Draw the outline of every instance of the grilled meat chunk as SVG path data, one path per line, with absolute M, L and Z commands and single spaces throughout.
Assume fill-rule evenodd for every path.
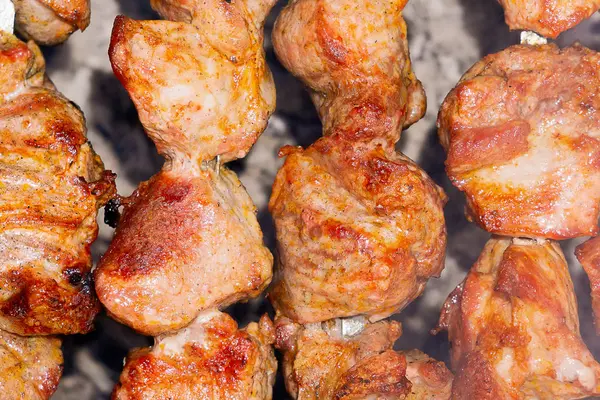
M 556 38 L 561 33 L 575 26 L 583 20 L 587 18 L 600 9 L 600 0 L 498 0 L 504 6 L 506 23 L 513 30 L 519 29 L 523 30 L 534 31 L 541 35 L 552 38 Z
M 55 45 L 64 42 L 72 33 L 78 29 L 82 31 L 86 29 L 90 22 L 90 0 L 12 0 L 15 7 L 16 28 L 18 32 L 28 39 L 31 39 L 42 45 Z
M 186 328 L 174 334 L 165 335 L 156 338 L 154 347 L 134 350 L 127 358 L 120 381 L 113 394 L 113 400 L 167 400 L 171 399 L 186 400 L 271 400 L 277 365 L 271 345 L 274 340 L 273 325 L 265 315 L 258 324 L 254 323 L 239 331 L 234 320 L 226 314 L 214 311 L 206 311 Z
M 23 337 L 0 330 L 0 400 L 46 400 L 50 398 L 57 388 L 62 371 L 63 356 L 61 350 L 61 341 L 53 337 Z
M 406 353 L 393 351 L 393 345 L 401 334 L 400 324 L 396 322 L 383 321 L 372 324 L 366 324 L 359 320 L 332 320 L 322 323 L 303 325 L 296 324 L 284 317 L 276 319 L 276 346 L 284 352 L 283 371 L 287 389 L 294 399 L 303 400 L 400 399 L 419 400 L 448 399 L 450 394 L 452 375 L 444 365 L 415 350 Z
M 425 96 L 421 85 L 412 72 L 406 39 L 406 26 L 401 13 L 406 1 L 379 1 L 367 2 L 316 0 L 299 0 L 290 3 L 281 13 L 274 27 L 273 41 L 276 52 L 283 65 L 307 84 L 324 125 L 324 137 L 305 150 L 285 147 L 280 154 L 288 157 L 277 175 L 269 205 L 275 222 L 280 260 L 276 281 L 270 296 L 277 311 L 299 323 L 308 323 L 363 314 L 376 321 L 399 311 L 420 294 L 429 278 L 441 274 L 446 241 L 443 212 L 445 195 L 417 165 L 394 150 L 402 128 L 420 119 L 425 110 Z
M 98 227 L 96 221 L 97 210 L 114 194 L 114 175 L 107 171 L 87 140 L 84 119 L 80 110 L 61 95 L 44 76 L 44 62 L 38 48 L 32 42 L 28 45 L 7 34 L 0 32 L 0 193 L 0 329 L 23 335 L 65 334 L 84 333 L 91 329 L 93 319 L 99 310 L 99 304 L 93 290 L 90 273 L 91 265 L 90 246 L 97 236 Z
M 558 244 L 554 242 L 494 237 L 489 241 L 465 280 L 449 297 L 442 312 L 440 327 L 447 330 L 452 344 L 452 364 L 456 374 L 452 391 L 452 399 L 528 399 L 532 398 L 557 399 L 576 399 L 600 394 L 600 367 L 580 338 L 576 299 L 566 262 Z
M 447 172 L 453 184 L 467 195 L 468 216 L 489 232 L 503 235 L 563 239 L 596 234 L 600 207 L 600 118 L 600 99 L 596 94 L 600 81 L 600 57 L 598 53 L 578 45 L 560 50 L 556 45 L 517 45 L 484 58 L 469 70 L 443 103 L 438 120 L 440 140 L 448 152 Z

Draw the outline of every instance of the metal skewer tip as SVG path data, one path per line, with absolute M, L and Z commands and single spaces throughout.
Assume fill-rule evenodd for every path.
M 14 29 L 15 9 L 13 4 L 11 0 L 0 0 L 0 30 L 8 33 L 13 34 Z

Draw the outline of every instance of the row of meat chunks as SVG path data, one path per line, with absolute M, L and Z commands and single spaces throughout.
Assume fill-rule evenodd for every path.
M 598 206 L 595 88 L 600 80 L 598 54 L 579 45 L 561 50 L 553 45 L 517 45 L 477 62 L 445 100 L 439 115 L 439 138 L 448 152 L 447 169 L 451 181 L 467 195 L 468 217 L 494 235 L 463 283 L 451 294 L 443 309 L 438 330 L 448 330 L 456 379 L 443 364 L 418 351 L 400 352 L 392 349 L 401 332 L 400 324 L 385 319 L 399 312 L 424 291 L 427 280 L 442 273 L 447 238 L 443 212 L 446 195 L 414 162 L 395 150 L 401 131 L 425 115 L 425 92 L 411 69 L 403 11 L 406 1 L 294 0 L 280 13 L 272 37 L 281 64 L 306 84 L 323 123 L 323 137 L 306 149 L 285 146 L 279 154 L 287 158 L 277 175 L 269 205 L 276 225 L 278 260 L 269 297 L 276 311 L 273 322 L 266 316 L 242 329 L 221 309 L 258 296 L 272 281 L 273 257 L 263 243 L 255 207 L 236 175 L 222 164 L 245 156 L 264 129 L 275 105 L 274 84 L 263 55 L 263 24 L 274 0 L 151 0 L 152 7 L 167 21 L 135 21 L 122 16 L 116 19 L 109 52 L 113 69 L 137 107 L 144 128 L 166 160 L 163 169 L 127 198 L 116 197 L 113 174 L 105 170 L 85 137 L 85 125 L 80 110 L 58 93 L 46 76 L 39 48 L 2 33 L 0 55 L 1 202 L 0 345 L 0 398 L 49 399 L 63 370 L 59 335 L 89 332 L 100 306 L 93 289 L 111 317 L 141 333 L 155 336 L 155 346 L 131 352 L 112 397 L 119 399 L 271 399 L 277 366 L 272 344 L 283 353 L 282 371 L 289 394 L 295 399 L 471 399 L 580 398 L 600 394 L 600 367 L 580 338 L 576 301 L 564 256 L 555 240 L 597 234 Z M 89 24 L 89 4 L 16 1 L 18 31 L 48 45 Z M 503 2 L 510 28 L 533 30 L 553 38 L 599 8 L 593 1 L 555 2 Z M 96 211 L 109 200 L 123 208 L 114 239 L 92 277 L 89 247 L 97 235 Z M 577 254 L 590 278 L 595 309 L 599 316 L 600 246 L 595 238 L 578 248 Z

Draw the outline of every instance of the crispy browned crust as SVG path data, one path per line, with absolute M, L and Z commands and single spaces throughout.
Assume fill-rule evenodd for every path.
M 598 53 L 578 45 L 562 49 L 554 45 L 535 46 L 519 45 L 486 57 L 471 68 L 445 100 L 440 111 L 438 121 L 440 140 L 449 153 L 446 163 L 448 175 L 455 186 L 467 194 L 468 216 L 491 233 L 513 236 L 539 237 L 562 239 L 597 234 L 600 198 L 600 142 L 592 134 L 600 125 L 597 110 L 600 106 L 596 93 L 600 81 Z
M 440 328 L 447 329 L 452 346 L 452 360 L 456 374 L 452 391 L 452 399 L 520 399 L 531 398 L 576 399 L 600 394 L 600 365 L 596 362 L 579 335 L 579 322 L 575 295 L 565 259 L 557 243 L 495 237 L 490 240 L 464 282 L 448 297 L 440 321 Z
M 63 358 L 61 350 L 61 341 L 53 337 L 23 337 L 5 332 L 0 330 L 0 398 L 8 400 L 12 399 L 27 400 L 46 400 L 50 398 L 57 388 L 63 368 Z
M 271 345 L 274 340 L 271 323 L 265 315 L 259 324 L 253 323 L 243 330 L 239 330 L 234 320 L 226 314 L 221 314 L 203 323 L 194 322 L 190 327 L 172 336 L 181 336 L 181 348 L 174 350 L 164 344 L 164 338 L 159 339 L 153 348 L 138 349 L 131 352 L 127 358 L 120 380 L 113 393 L 113 400 L 141 400 L 145 399 L 164 400 L 176 398 L 180 400 L 270 400 L 277 366 Z
M 14 0 L 16 15 L 16 29 L 27 38 L 34 40 L 39 44 L 50 45 L 55 45 L 65 41 L 74 31 L 79 30 L 83 31 L 90 23 L 90 0 Z
M 333 320 L 326 323 L 303 326 L 292 323 L 288 318 L 277 318 L 276 323 L 276 347 L 284 352 L 283 371 L 287 389 L 293 398 L 304 399 L 340 400 L 371 398 L 383 399 L 444 400 L 449 399 L 452 379 L 452 375 L 443 363 L 434 360 L 419 351 L 414 350 L 406 353 L 393 351 L 393 345 L 401 333 L 400 323 L 390 321 L 383 321 L 367 325 L 358 335 L 343 338 L 339 320 Z
M 332 318 L 366 314 L 373 320 L 384 318 L 402 309 L 421 293 L 428 279 L 439 274 L 443 268 L 446 239 L 443 211 L 446 196 L 411 160 L 383 147 L 372 148 L 355 144 L 337 135 L 332 135 L 321 139 L 304 151 L 299 149 L 287 150 L 289 154 L 274 183 L 269 207 L 275 222 L 280 260 L 278 278 L 269 296 L 278 311 L 300 323 L 323 321 Z
M 582 265 L 588 277 L 590 282 L 592 302 L 592 306 L 594 314 L 596 331 L 599 336 L 600 334 L 600 237 L 595 237 L 578 246 L 575 253 L 577 258 Z
M 0 84 L 3 90 L 0 99 L 0 158 L 3 166 L 0 170 L 0 314 L 0 328 L 21 335 L 85 333 L 91 329 L 93 319 L 99 310 L 99 305 L 92 286 L 90 246 L 97 236 L 96 211 L 115 193 L 114 175 L 104 169 L 101 161 L 87 141 L 84 120 L 80 110 L 66 99 L 44 80 L 43 58 L 34 44 L 27 45 L 7 35 L 1 35 L 0 40 L 0 63 L 2 70 Z
M 333 318 L 366 314 L 374 322 L 401 310 L 421 293 L 428 279 L 442 271 L 446 241 L 443 211 L 445 195 L 417 165 L 394 150 L 402 128 L 420 119 L 425 111 L 425 96 L 420 83 L 412 72 L 406 38 L 406 26 L 401 14 L 406 0 L 364 2 L 319 0 L 299 0 L 289 4 L 278 17 L 273 34 L 274 48 L 283 65 L 307 84 L 324 125 L 324 137 L 306 149 L 284 147 L 279 154 L 288 157 L 276 177 L 269 205 L 275 223 L 280 259 L 277 280 L 269 296 L 277 311 L 300 323 L 324 321 Z
M 167 160 L 161 172 L 145 183 L 125 202 L 125 209 L 114 238 L 96 271 L 96 288 L 102 302 L 114 318 L 145 334 L 156 335 L 185 327 L 203 310 L 225 307 L 230 304 L 258 296 L 271 280 L 273 258 L 266 247 L 256 217 L 256 208 L 235 174 L 218 164 L 245 156 L 266 126 L 268 118 L 274 109 L 274 84 L 266 63 L 262 46 L 264 19 L 275 1 L 271 0 L 195 1 L 154 0 L 151 5 L 162 15 L 175 21 L 136 21 L 120 15 L 115 21 L 109 52 L 113 71 L 132 97 L 146 131 Z
M 222 166 L 219 176 L 210 168 L 195 177 L 184 177 L 183 173 L 161 172 L 142 184 L 128 200 L 112 243 L 102 258 L 95 272 L 96 292 L 112 317 L 147 335 L 155 335 L 185 327 L 204 309 L 226 306 L 245 299 L 258 296 L 270 282 L 272 271 L 272 256 L 262 243 L 262 236 L 254 215 L 255 207 L 234 173 Z
M 541 35 L 552 38 L 555 38 L 563 32 L 574 27 L 583 20 L 588 18 L 594 13 L 600 9 L 600 1 L 595 0 L 498 0 L 504 8 L 506 22 L 511 30 L 523 30 L 534 31 Z
M 324 125 L 324 134 L 339 134 L 351 140 L 362 140 L 385 139 L 394 144 L 399 138 L 401 129 L 419 120 L 425 113 L 425 92 L 412 71 L 407 42 L 406 25 L 401 13 L 407 0 L 361 2 L 345 1 L 341 3 L 328 0 L 305 0 L 294 2 L 282 11 L 275 24 L 273 35 L 273 43 L 278 58 L 289 71 L 304 81 L 312 91 L 312 95 Z

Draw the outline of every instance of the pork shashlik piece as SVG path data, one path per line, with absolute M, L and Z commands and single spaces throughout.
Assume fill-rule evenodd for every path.
M 575 26 L 583 20 L 588 18 L 594 13 L 600 9 L 600 0 L 498 0 L 504 8 L 506 22 L 511 29 L 516 30 L 524 30 L 533 31 L 546 37 L 555 38 L 563 32 Z
M 0 330 L 0 400 L 47 400 L 56 390 L 62 371 L 63 356 L 61 350 L 61 340 L 50 336 L 38 337 L 23 337 Z
M 91 265 L 90 246 L 97 236 L 98 227 L 96 221 L 97 210 L 114 194 L 114 175 L 107 171 L 87 140 L 84 119 L 81 111 L 58 92 L 44 74 L 44 61 L 38 47 L 31 42 L 27 45 L 7 33 L 0 33 L 0 269 L 0 329 L 22 335 L 68 334 L 88 332 L 100 307 L 91 282 Z
M 600 334 L 600 237 L 595 237 L 578 246 L 576 249 L 576 256 L 582 265 L 588 277 L 590 282 L 592 301 L 592 306 L 594 314 L 596 331 L 599 336 Z
M 215 311 L 206 311 L 187 327 L 175 333 L 157 337 L 152 348 L 134 350 L 127 358 L 120 382 L 113 393 L 113 400 L 160 400 L 164 399 L 193 400 L 262 400 L 271 399 L 277 364 L 273 351 L 274 331 L 271 321 L 265 316 L 259 323 L 252 323 L 243 330 L 239 330 L 234 320 L 226 314 Z
M 464 282 L 455 289 L 446 302 L 440 320 L 440 328 L 447 329 L 452 346 L 452 364 L 456 372 L 452 393 L 452 399 L 576 399 L 600 394 L 600 367 L 580 338 L 576 299 L 565 259 L 558 244 L 552 241 L 494 237 L 489 241 Z
M 275 103 L 274 83 L 264 59 L 262 27 L 274 0 L 172 1 L 152 1 L 153 8 L 171 21 L 136 21 L 120 16 L 115 22 L 109 53 L 115 73 L 128 91 L 136 106 L 144 128 L 166 160 L 162 170 L 147 182 L 143 183 L 126 202 L 122 217 L 111 245 L 99 264 L 95 277 L 98 296 L 112 317 L 144 334 L 157 335 L 185 327 L 204 310 L 227 305 L 256 296 L 270 283 L 272 272 L 272 256 L 263 243 L 254 205 L 237 177 L 219 163 L 245 156 L 266 125 Z
M 31 39 L 40 44 L 45 45 L 55 45 L 64 42 L 74 31 L 79 30 L 83 31 L 90 24 L 90 0 L 11 0 L 15 5 L 16 30 L 26 38 Z
M 277 19 L 273 35 L 274 49 L 284 66 L 307 84 L 324 126 L 324 137 L 306 149 L 285 146 L 279 154 L 287 157 L 275 180 L 269 206 L 275 222 L 280 261 L 274 286 L 269 296 L 277 312 L 276 345 L 284 354 L 283 368 L 288 392 L 298 400 L 401 399 L 448 399 L 453 376 L 445 366 L 416 351 L 405 354 L 393 350 L 393 344 L 400 335 L 400 324 L 393 322 L 378 321 L 401 310 L 422 292 L 429 277 L 439 275 L 443 267 L 446 236 L 443 213 L 445 194 L 416 164 L 394 150 L 402 129 L 421 118 L 425 110 L 425 96 L 421 85 L 412 72 L 406 39 L 406 26 L 401 13 L 407 1 L 370 1 L 297 0 L 289 3 Z
M 277 311 L 298 323 L 310 323 L 363 314 L 374 322 L 399 311 L 422 292 L 428 278 L 439 275 L 443 267 L 446 238 L 443 210 L 446 195 L 417 165 L 394 150 L 402 128 L 418 120 L 425 111 L 425 96 L 421 85 L 412 72 L 406 39 L 406 26 L 401 14 L 406 1 L 375 1 L 367 2 L 316 0 L 292 1 L 280 14 L 274 28 L 273 41 L 276 53 L 284 66 L 308 85 L 324 125 L 324 137 L 306 149 L 286 147 L 280 153 L 288 157 L 277 175 L 269 205 L 275 223 L 280 261 L 275 284 L 270 297 Z
M 468 216 L 489 232 L 503 235 L 563 239 L 597 234 L 600 198 L 600 138 L 598 134 L 600 101 L 596 94 L 600 81 L 598 53 L 578 45 L 562 49 L 554 45 L 516 45 L 484 58 L 470 69 L 443 103 L 438 119 L 440 140 L 448 152 L 447 171 L 452 183 L 467 195 Z
M 420 400 L 449 399 L 453 376 L 443 363 L 434 360 L 416 350 L 405 353 L 393 351 L 393 345 L 401 334 L 401 326 L 398 322 L 382 321 L 371 324 L 358 320 L 332 320 L 321 323 L 299 325 L 284 317 L 277 320 L 276 335 L 277 339 L 276 347 L 284 352 L 283 369 L 286 386 L 293 398 L 301 400 L 317 399 L 321 400 L 332 399 L 339 400 L 362 399 L 397 399 Z

